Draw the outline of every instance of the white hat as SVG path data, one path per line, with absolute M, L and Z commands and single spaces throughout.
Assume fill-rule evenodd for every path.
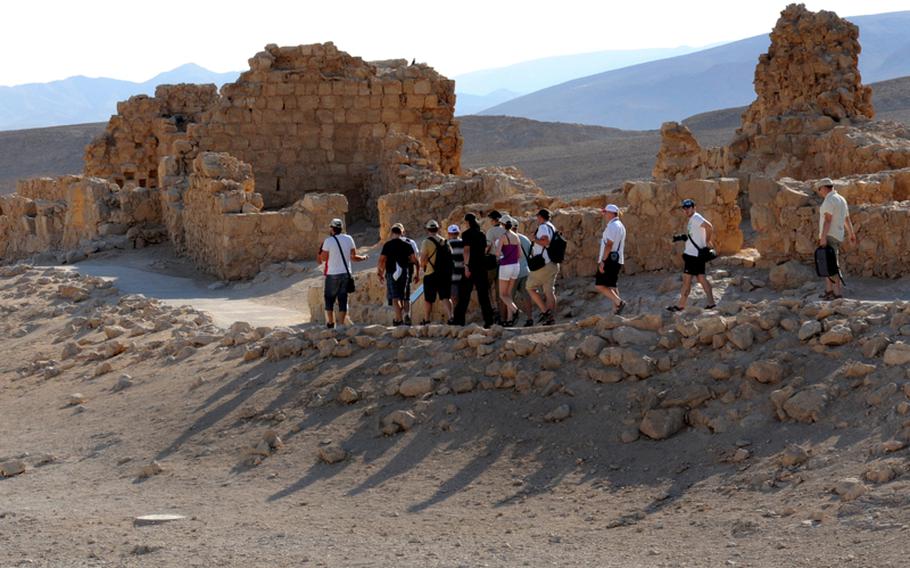
M 456 234 L 460 233 L 460 228 L 457 224 L 453 224 L 448 227 L 447 232 L 451 234 Z
M 330 223 L 330 227 L 337 228 L 343 228 L 343 221 L 339 218 L 334 218 L 336 219 L 332 219 Z
M 814 183 L 813 190 L 817 190 L 823 187 L 833 187 L 835 182 L 830 178 L 823 178 Z
M 440 225 L 439 224 L 436 220 L 431 219 L 426 223 L 425 228 L 428 229 L 439 229 Z
M 615 204 L 607 204 L 603 209 L 604 213 L 605 212 L 615 213 L 618 214 L 620 210 L 619 209 Z

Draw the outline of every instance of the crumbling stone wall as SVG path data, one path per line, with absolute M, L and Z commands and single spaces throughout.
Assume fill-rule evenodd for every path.
M 147 188 L 130 187 L 122 188 L 105 179 L 75 175 L 21 181 L 18 186 L 21 192 L 0 198 L 0 250 L 3 260 L 11 260 L 38 253 L 89 248 L 102 248 L 98 240 L 114 246 L 141 246 L 161 240 L 160 214 L 157 195 Z
M 847 271 L 853 274 L 891 278 L 902 276 L 910 272 L 910 210 L 907 200 L 910 196 L 910 168 L 867 175 L 861 175 L 835 180 L 837 189 L 847 200 L 850 206 L 851 218 L 859 239 L 858 248 L 853 250 L 846 249 L 843 258 Z M 817 244 L 819 209 L 821 201 L 812 190 L 812 182 L 804 182 L 786 178 L 778 181 L 756 177 L 748 183 L 752 226 L 756 233 L 755 246 L 760 253 L 765 264 L 772 265 L 795 258 L 811 264 Z
M 247 278 L 255 275 L 263 265 L 281 261 L 315 257 L 331 219 L 345 216 L 348 204 L 341 194 L 314 194 L 280 211 L 260 211 L 262 197 L 257 192 L 251 166 L 227 154 L 202 152 L 194 160 L 189 186 L 183 197 L 183 210 L 185 252 L 202 268 L 228 280 Z
M 379 165 L 384 138 L 391 133 L 405 134 L 419 141 L 425 149 L 429 168 L 446 174 L 459 174 L 461 139 L 454 115 L 454 83 L 424 64 L 408 65 L 404 59 L 370 63 L 339 50 L 331 43 L 281 48 L 272 44 L 250 60 L 250 68 L 235 83 L 224 86 L 218 103 L 189 129 L 190 138 L 204 151 L 227 152 L 252 165 L 257 186 L 268 208 L 287 206 L 311 192 L 337 191 L 347 196 L 357 216 L 367 217 L 365 187 L 374 169 Z
M 381 239 L 388 237 L 392 224 L 401 222 L 410 231 L 422 231 L 427 220 L 433 218 L 441 222 L 452 217 L 453 212 L 460 215 L 456 222 L 462 224 L 463 212 L 483 212 L 506 204 L 513 197 L 516 205 L 532 197 L 547 198 L 541 188 L 514 168 L 483 168 L 474 170 L 463 176 L 447 176 L 443 183 L 426 189 L 415 189 L 382 195 L 378 200 Z M 503 209 L 512 212 L 516 209 Z
M 120 186 L 133 185 L 141 187 L 155 188 L 159 186 L 158 165 L 161 158 L 170 153 L 174 140 L 185 137 L 187 124 L 198 121 L 204 110 L 214 105 L 218 95 L 215 85 L 178 84 L 157 86 L 154 97 L 139 94 L 117 104 L 117 115 L 112 116 L 104 132 L 88 145 L 85 152 L 85 175 L 107 178 Z
M 774 178 L 812 179 L 828 176 L 836 177 L 910 167 L 910 132 L 900 125 L 871 121 L 874 116 L 870 88 L 862 84 L 858 66 L 860 47 L 857 27 L 829 11 L 811 12 L 801 4 L 792 4 L 785 9 L 772 32 L 770 50 L 761 56 L 755 70 L 756 99 L 746 111 L 733 142 L 725 148 L 701 148 L 688 130 L 671 122 L 662 127 L 662 144 L 653 173 L 655 178 L 677 180 L 706 176 L 758 174 Z

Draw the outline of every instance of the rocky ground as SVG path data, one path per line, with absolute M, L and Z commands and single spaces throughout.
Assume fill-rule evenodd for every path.
M 625 278 L 631 308 L 625 317 L 610 316 L 587 282 L 566 282 L 561 323 L 553 327 L 510 330 L 432 326 L 401 328 L 361 325 L 333 332 L 308 323 L 289 327 L 219 326 L 207 313 L 119 291 L 110 281 L 55 267 L 0 267 L 0 334 L 6 355 L 0 367 L 0 566 L 813 566 L 905 566 L 910 522 L 908 443 L 910 439 L 910 305 L 905 282 L 851 281 L 851 300 L 817 302 L 817 284 L 799 266 L 787 265 L 770 272 L 728 265 L 712 272 L 722 299 L 717 310 L 703 311 L 700 296 L 679 316 L 664 312 L 679 282 L 676 276 L 647 275 Z M 278 270 L 254 285 L 286 290 L 296 275 Z M 153 525 L 135 520 L 146 514 L 176 514 L 185 518 Z

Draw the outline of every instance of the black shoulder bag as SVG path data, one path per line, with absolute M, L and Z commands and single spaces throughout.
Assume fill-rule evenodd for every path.
M 336 235 L 333 235 L 333 239 L 334 239 L 339 250 L 341 254 L 341 257 L 349 278 L 347 282 L 346 289 L 347 293 L 352 293 L 356 291 L 356 287 L 354 279 L 348 266 L 347 260 L 343 250 L 338 239 Z
M 698 246 L 691 237 L 691 235 L 687 234 L 687 237 L 696 249 L 698 252 L 698 258 L 705 262 L 711 262 L 717 258 L 717 254 L 715 249 L 708 247 L 703 248 Z

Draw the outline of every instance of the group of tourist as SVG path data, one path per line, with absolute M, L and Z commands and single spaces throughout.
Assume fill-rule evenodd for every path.
M 495 209 L 487 214 L 490 225 L 485 232 L 474 213 L 464 215 L 465 230 L 455 223 L 447 227 L 445 237 L 437 220 L 430 220 L 425 224 L 426 236 L 420 245 L 407 235 L 401 223 L 392 226 L 390 238 L 382 245 L 376 275 L 385 286 L 387 300 L 394 310 L 393 325 L 411 325 L 411 289 L 422 281 L 425 308 L 423 324 L 428 324 L 434 308 L 438 302 L 449 325 L 464 325 L 472 293 L 476 293 L 485 328 L 497 323 L 506 327 L 517 326 L 521 315 L 525 326 L 534 326 L 534 306 L 539 310 L 537 324 L 554 325 L 557 305 L 556 281 L 565 252 L 565 242 L 552 222 L 550 210 L 540 209 L 530 236 L 521 233 L 519 220 Z M 694 199 L 684 199 L 679 207 L 687 218 L 686 232 L 672 237 L 673 241 L 684 241 L 682 284 L 678 300 L 666 308 L 672 313 L 685 310 L 694 279 L 700 284 L 706 297 L 705 309 L 716 308 L 713 290 L 706 273 L 707 263 L 715 258 L 713 225 L 697 211 Z M 318 260 L 326 264 L 324 293 L 327 327 L 346 322 L 348 294 L 355 289 L 350 263 L 367 260 L 367 256 L 357 254 L 353 238 L 345 233 L 340 218 L 330 222 L 330 234 L 322 244 Z M 833 257 L 836 268 L 826 278 L 826 290 L 819 297 L 830 300 L 842 297 L 843 278 L 838 264 L 841 245 L 847 235 L 853 245 L 856 238 L 846 201 L 834 188 L 834 182 L 826 177 L 815 184 L 814 189 L 823 200 L 820 210 L 818 245 Z M 608 204 L 601 211 L 606 225 L 600 238 L 595 277 L 595 289 L 611 301 L 614 314 L 621 314 L 628 304 L 619 293 L 618 281 L 625 259 L 626 232 L 618 205 Z

